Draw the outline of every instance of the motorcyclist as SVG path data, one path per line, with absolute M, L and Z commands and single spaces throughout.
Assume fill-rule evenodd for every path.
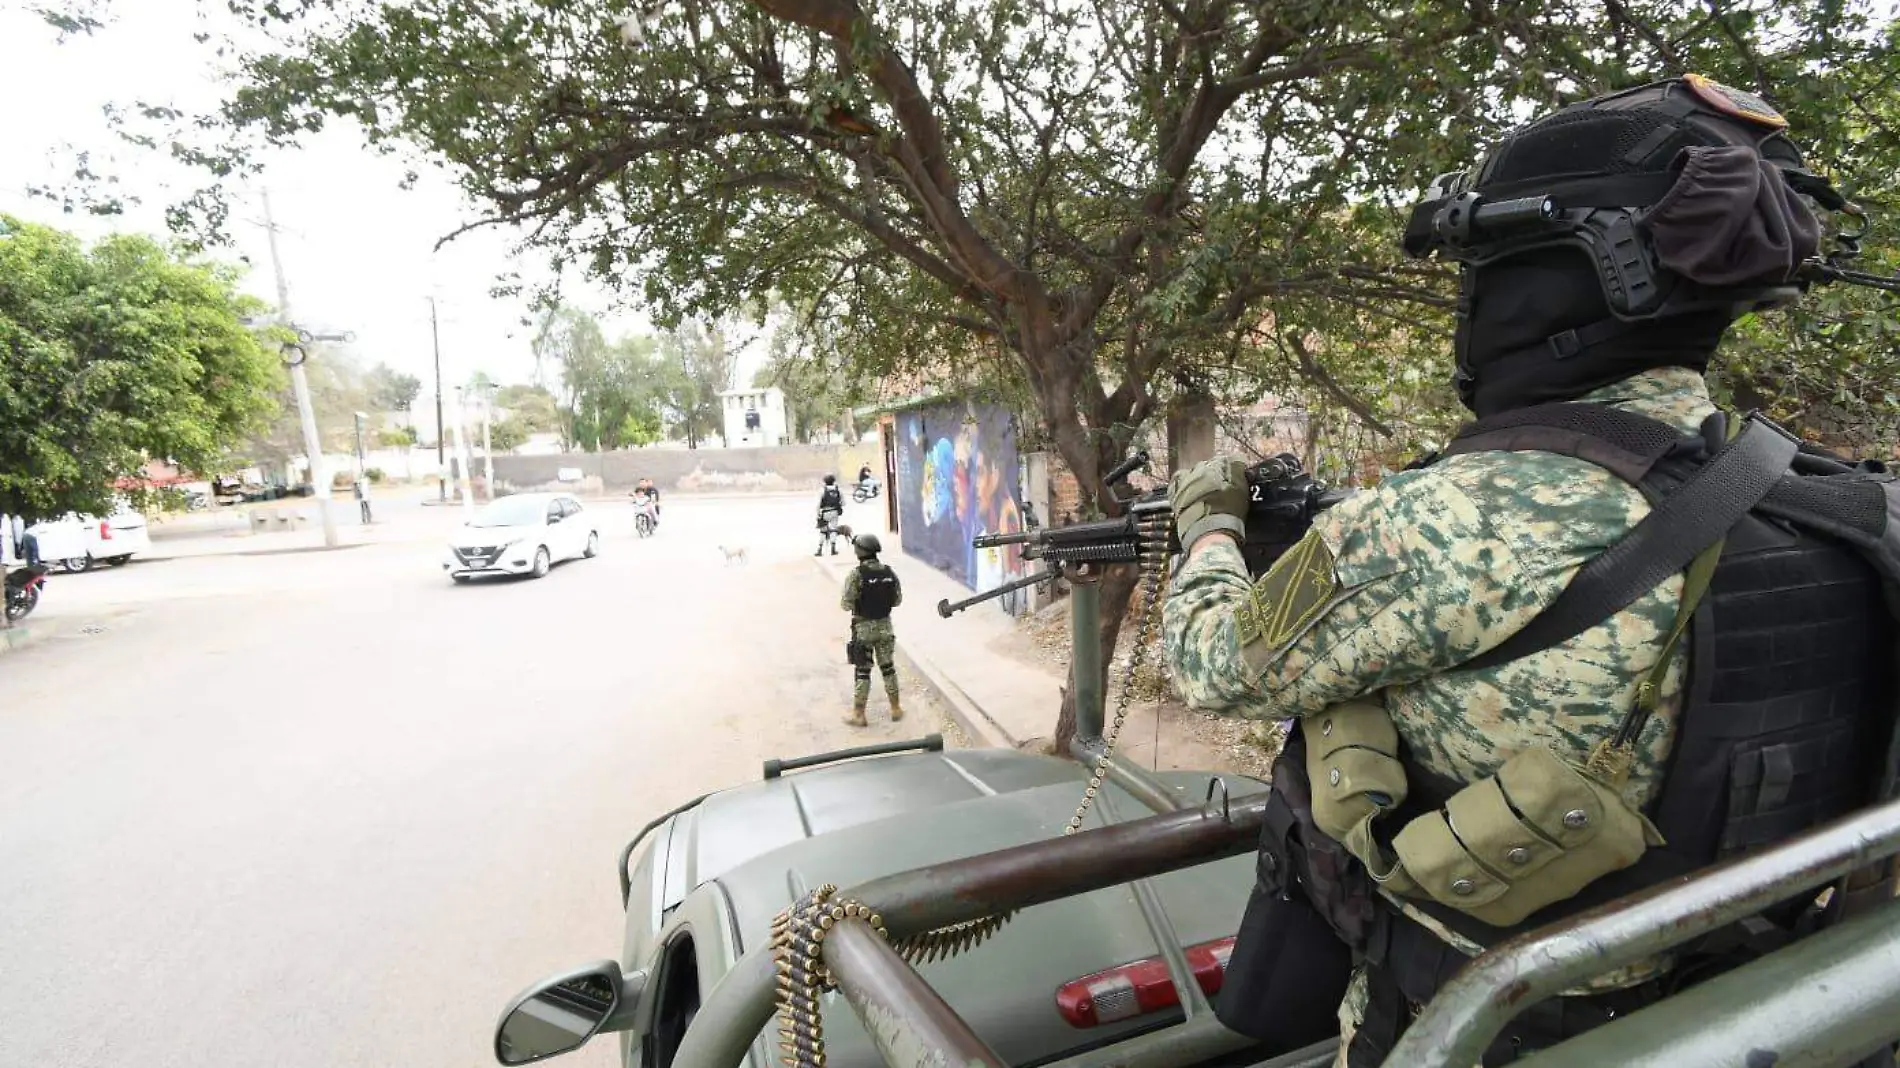
M 636 495 L 643 495 L 645 503 L 651 506 L 654 527 L 657 528 L 661 509 L 659 492 L 651 479 L 647 477 L 642 477 L 637 482 L 635 491 Z M 642 503 L 642 496 L 635 496 L 636 504 Z
M 870 466 L 866 464 L 860 468 L 857 479 L 859 487 L 867 495 L 875 490 L 876 482 Z

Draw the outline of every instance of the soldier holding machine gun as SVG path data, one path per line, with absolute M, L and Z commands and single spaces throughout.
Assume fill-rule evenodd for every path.
M 1167 489 L 1159 489 L 1143 495 L 1123 496 L 1118 492 L 1130 474 L 1145 467 L 1151 457 L 1144 449 L 1105 475 L 1104 487 L 1126 510 L 1122 517 L 1002 534 L 982 534 L 971 541 L 979 549 L 1021 544 L 1024 559 L 1046 561 L 1046 569 L 958 602 L 940 601 L 937 611 L 944 617 L 1016 590 L 1053 581 L 1066 568 L 1132 563 L 1154 572 L 1181 549 Z M 1258 574 L 1303 535 L 1313 516 L 1344 499 L 1347 493 L 1310 478 L 1295 455 L 1282 454 L 1244 469 L 1247 529 L 1242 552 L 1249 568 Z

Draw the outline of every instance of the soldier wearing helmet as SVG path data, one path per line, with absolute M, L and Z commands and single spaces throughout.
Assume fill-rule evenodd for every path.
M 1276 766 L 1256 892 L 1244 917 L 1217 1011 L 1230 1028 L 1288 1047 L 1326 1037 L 1329 1003 L 1338 1005 L 1342 1066 L 1377 1066 L 1444 982 L 1474 954 L 1510 936 L 1804 831 L 1877 800 L 1894 719 L 1893 618 L 1880 599 L 1883 558 L 1839 534 L 1859 527 L 1838 488 L 1882 506 L 1859 468 L 1821 455 L 1761 417 L 1720 413 L 1703 378 L 1729 325 L 1744 314 L 1790 302 L 1827 271 L 1814 207 L 1844 211 L 1846 200 L 1804 165 L 1779 113 L 1754 96 L 1689 75 L 1581 102 L 1509 132 L 1472 172 L 1442 176 L 1412 214 L 1404 248 L 1459 263 L 1456 388 L 1475 417 L 1441 452 L 1317 517 L 1307 537 L 1252 581 L 1238 545 L 1248 504 L 1241 461 L 1221 457 L 1178 474 L 1170 492 L 1186 560 L 1165 608 L 1164 636 L 1176 684 L 1195 708 L 1297 723 Z M 1891 878 L 1865 872 L 1829 905 L 1796 899 L 1728 932 L 1604 976 L 1521 1012 L 1483 1055 L 1484 1065 L 1506 1063 L 1647 1005 L 1693 979 L 1730 968 L 1865 901 L 1892 897 Z
M 881 542 L 874 534 L 864 533 L 851 539 L 859 562 L 846 579 L 840 606 L 851 615 L 850 659 L 854 669 L 853 709 L 844 722 L 853 726 L 867 726 L 866 713 L 873 660 L 881 673 L 893 723 L 902 719 L 899 687 L 894 660 L 895 640 L 890 611 L 902 602 L 902 587 L 896 572 L 878 559 Z

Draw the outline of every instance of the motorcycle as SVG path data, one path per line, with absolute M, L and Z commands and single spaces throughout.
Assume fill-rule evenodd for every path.
M 637 536 L 643 538 L 651 536 L 657 527 L 657 508 L 651 497 L 639 492 L 631 494 L 635 510 L 634 522 Z
M 5 578 L 5 613 L 9 623 L 19 622 L 31 613 L 37 606 L 48 569 L 41 565 L 32 565 L 8 573 Z
M 874 479 L 854 483 L 851 495 L 855 502 L 862 503 L 879 496 L 881 492 L 881 484 Z

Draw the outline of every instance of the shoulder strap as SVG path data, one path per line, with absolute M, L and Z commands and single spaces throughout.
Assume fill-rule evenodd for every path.
M 1633 485 L 1641 483 L 1657 461 L 1676 450 L 1697 445 L 1697 439 L 1682 434 L 1660 421 L 1603 405 L 1584 403 L 1554 403 L 1509 411 L 1463 426 L 1443 452 L 1431 458 L 1485 451 L 1549 451 L 1599 464 Z
M 1662 499 L 1650 513 L 1612 547 L 1583 566 L 1553 604 L 1501 644 L 1461 666 L 1466 669 L 1490 667 L 1551 647 L 1596 626 L 1687 566 L 1699 553 L 1719 540 L 1779 482 L 1799 449 L 1796 439 L 1768 420 L 1751 414 L 1739 434 L 1673 492 Z

